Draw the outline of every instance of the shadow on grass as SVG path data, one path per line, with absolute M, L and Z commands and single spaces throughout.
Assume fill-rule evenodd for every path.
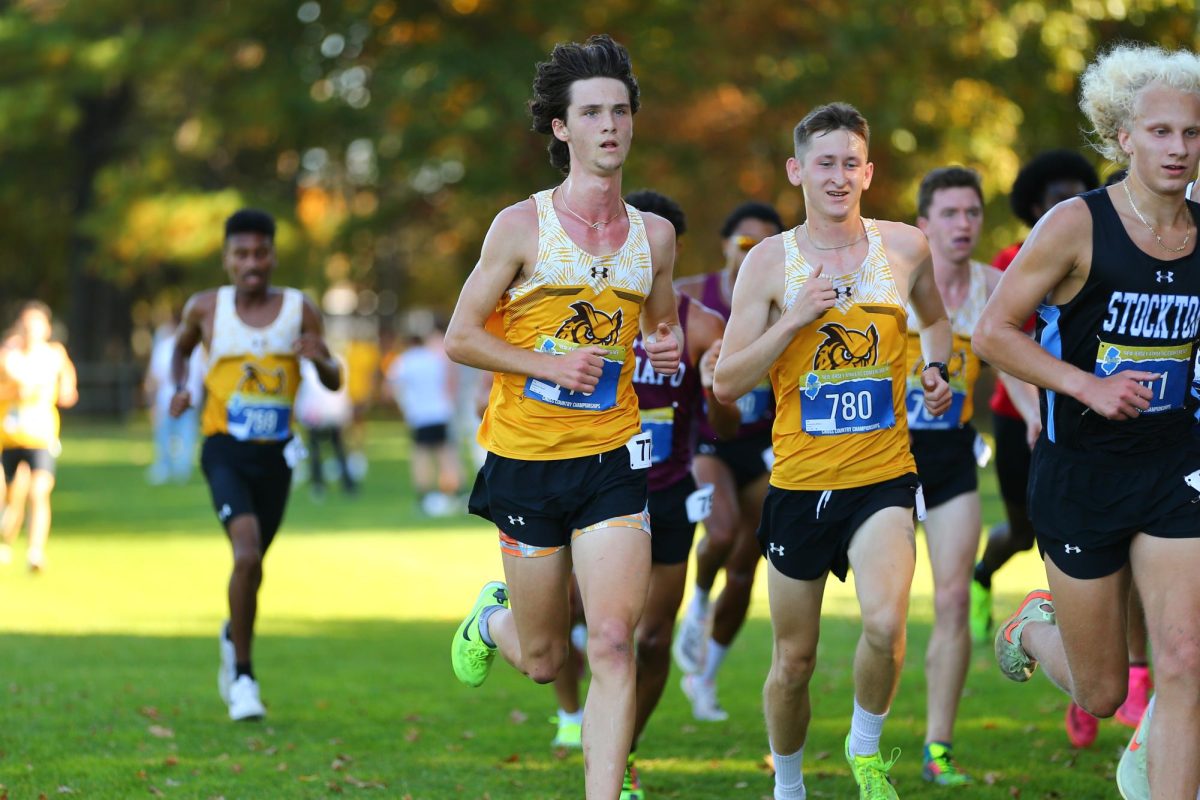
M 400 798 L 569 798 L 582 796 L 582 756 L 550 750 L 555 699 L 549 687 L 538 687 L 499 663 L 484 687 L 472 691 L 455 683 L 447 662 L 453 623 L 348 622 L 306 625 L 304 635 L 272 635 L 268 619 L 254 656 L 270 718 L 262 724 L 230 723 L 215 690 L 216 637 L 63 636 L 0 635 L 5 661 L 0 733 L 0 782 L 12 798 L 64 795 L 105 798 L 138 796 L 303 798 L 353 794 Z M 1082 753 L 1070 749 L 1060 726 L 1066 699 L 1041 678 L 1021 687 L 1000 678 L 987 651 L 974 653 L 956 741 L 961 764 L 982 780 L 968 791 L 971 798 L 1104 798 L 1116 796 L 1110 777 L 1127 732 L 1107 722 L 1095 747 Z M 644 785 L 654 798 L 769 798 L 772 780 L 762 761 L 767 749 L 759 698 L 769 659 L 770 631 L 766 621 L 750 620 L 720 673 L 721 698 L 731 717 L 724 723 L 695 723 L 673 672 L 662 702 L 642 739 L 639 755 Z M 855 792 L 841 753 L 853 696 L 850 669 L 858 628 L 856 621 L 829 617 L 825 622 L 817 671 L 812 687 L 814 716 L 805 758 L 810 797 L 849 797 Z M 904 798 L 941 797 L 919 778 L 924 706 L 922 659 L 929 626 L 913 622 L 902 685 L 885 733 L 884 750 L 898 745 L 905 753 L 892 772 Z

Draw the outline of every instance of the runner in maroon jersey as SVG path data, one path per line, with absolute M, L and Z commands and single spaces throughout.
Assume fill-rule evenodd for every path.
M 676 662 L 685 672 L 682 687 L 692 704 L 694 718 L 717 722 L 728 717 L 717 700 L 716 677 L 727 651 L 746 617 L 757 566 L 761 555 L 756 533 L 767 489 L 771 462 L 771 428 L 774 418 L 774 397 L 769 382 L 765 381 L 738 400 L 741 424 L 734 439 L 721 442 L 703 422 L 694 469 L 698 483 L 714 485 L 713 508 L 697 550 L 696 586 L 672 647 Z M 678 280 L 676 288 L 728 318 L 733 288 L 746 253 L 758 242 L 783 230 L 783 223 L 774 207 L 757 201 L 740 204 L 727 217 L 720 231 L 726 264 L 720 271 Z M 712 609 L 711 633 L 706 636 L 709 613 L 709 595 L 718 572 L 724 566 L 726 582 Z

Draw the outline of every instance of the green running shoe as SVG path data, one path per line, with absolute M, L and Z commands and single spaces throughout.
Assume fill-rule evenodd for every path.
M 898 759 L 900 752 L 898 748 L 893 749 L 891 759 L 885 763 L 879 753 L 867 756 L 852 756 L 849 749 L 850 738 L 848 734 L 845 741 L 845 757 L 851 768 L 854 777 L 859 787 L 859 800 L 900 800 L 888 777 L 888 772 Z
M 627 767 L 619 800 L 645 800 L 645 795 L 641 787 L 637 769 L 635 763 L 636 753 L 630 753 L 627 762 Z
M 953 758 L 951 747 L 939 742 L 931 742 L 925 746 L 923 761 L 922 776 L 924 780 L 942 786 L 959 786 L 973 783 L 972 779 L 960 770 Z
M 1051 592 L 1044 589 L 1030 592 L 1024 599 L 1016 611 L 997 631 L 995 639 L 995 652 L 998 664 L 1002 673 L 1011 680 L 1018 682 L 1028 681 L 1032 676 L 1036 668 L 1036 661 L 1026 653 L 1021 644 L 1021 635 L 1026 625 L 1032 621 L 1045 622 L 1054 625 L 1056 621 Z
M 1149 715 L 1144 714 L 1119 761 L 1116 773 L 1116 781 L 1121 797 L 1125 800 L 1147 800 L 1151 797 L 1147 769 L 1146 739 L 1150 722 Z
M 970 581 L 969 595 L 969 627 L 972 643 L 981 644 L 989 640 L 993 624 L 992 611 L 993 607 L 992 592 L 991 588 L 986 588 L 974 578 Z
M 452 666 L 456 677 L 463 683 L 471 687 L 478 687 L 486 680 L 496 653 L 496 648 L 488 646 L 482 639 L 478 629 L 478 620 L 483 609 L 489 606 L 500 606 L 508 609 L 507 586 L 501 582 L 490 582 L 483 587 L 471 611 L 458 628 L 452 642 L 451 651 Z
M 573 722 L 557 716 L 550 719 L 557 724 L 556 735 L 552 742 L 552 748 L 559 748 L 582 749 L 582 723 Z

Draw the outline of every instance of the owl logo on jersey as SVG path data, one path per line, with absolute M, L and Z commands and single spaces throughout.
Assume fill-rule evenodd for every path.
M 877 362 L 879 345 L 879 335 L 875 325 L 871 325 L 866 332 L 848 329 L 839 323 L 828 323 L 820 328 L 818 332 L 825 333 L 826 339 L 816 349 L 813 370 L 834 370 L 849 367 L 859 367 L 872 366 Z
M 573 316 L 564 321 L 554 338 L 567 340 L 582 345 L 616 346 L 617 344 L 624 313 L 619 309 L 611 316 L 595 308 L 590 302 L 580 301 L 571 304 L 570 308 L 576 312 Z
M 243 374 L 238 384 L 236 392 L 241 393 L 245 391 L 262 395 L 283 395 L 286 384 L 286 376 L 283 368 L 278 368 L 271 370 L 266 370 L 253 363 L 245 363 L 243 367 Z

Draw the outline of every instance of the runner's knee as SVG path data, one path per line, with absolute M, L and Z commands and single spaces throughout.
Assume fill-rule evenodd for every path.
M 768 680 L 787 690 L 798 690 L 807 686 L 815 669 L 816 659 L 816 651 L 796 647 L 783 645 L 777 641 Z
M 589 621 L 588 642 L 588 658 L 594 672 L 615 668 L 631 663 L 633 652 L 633 626 L 626 621 L 614 618 Z
M 522 660 L 523 671 L 534 681 L 539 684 L 548 684 L 553 682 L 558 676 L 566 660 L 567 654 L 567 643 L 565 639 L 528 643 L 522 642 Z

